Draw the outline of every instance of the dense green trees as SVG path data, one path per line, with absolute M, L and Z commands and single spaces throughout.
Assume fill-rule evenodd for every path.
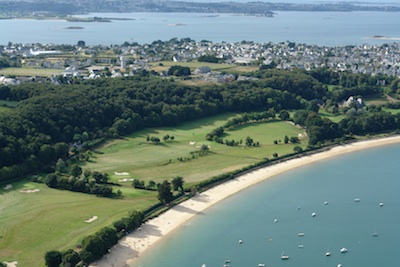
M 168 75 L 181 76 L 188 76 L 192 73 L 191 72 L 189 67 L 177 66 L 173 66 L 169 68 L 167 73 Z
M 63 253 L 62 254 L 62 266 L 65 267 L 73 267 L 80 262 L 80 258 L 78 253 L 75 251 L 71 249 L 70 249 Z
M 99 259 L 108 252 L 109 249 L 118 242 L 117 231 L 113 228 L 106 227 L 102 229 L 94 234 L 87 237 L 82 241 L 82 248 L 79 255 L 82 261 L 87 264 Z
M 109 179 L 108 174 L 97 172 L 98 171 L 91 172 L 86 169 L 82 178 L 82 169 L 78 165 L 74 164 L 69 168 L 69 175 L 65 173 L 58 171 L 54 173 L 50 173 L 46 176 L 45 181 L 46 185 L 52 188 L 54 188 L 79 192 L 98 195 L 99 196 L 110 197 L 113 193 L 111 185 L 107 184 Z M 59 165 L 59 161 L 55 166 Z
M 50 251 L 46 252 L 45 257 L 45 263 L 47 267 L 59 267 L 62 261 L 62 253 L 58 251 L 52 250 L 54 251 Z
M 221 60 L 213 55 L 203 55 L 198 58 L 198 62 L 204 62 L 217 63 Z

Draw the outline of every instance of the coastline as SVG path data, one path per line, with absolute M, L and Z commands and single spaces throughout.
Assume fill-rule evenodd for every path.
M 104 267 L 108 266 L 121 267 L 127 267 L 132 265 L 138 257 L 161 239 L 166 237 L 185 223 L 200 213 L 222 200 L 244 189 L 275 176 L 296 168 L 347 153 L 380 146 L 400 143 L 400 136 L 392 136 L 383 138 L 361 141 L 333 147 L 326 151 L 285 161 L 277 164 L 255 170 L 203 192 L 180 204 L 175 206 L 159 216 L 148 221 L 137 230 L 120 240 L 119 243 L 110 249 L 110 253 L 106 255 L 98 261 L 90 265 L 93 267 Z

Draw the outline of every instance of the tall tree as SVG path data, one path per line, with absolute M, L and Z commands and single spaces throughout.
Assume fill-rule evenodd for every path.
M 178 191 L 180 189 L 182 192 L 183 190 L 183 184 L 184 182 L 182 177 L 178 176 L 176 177 L 174 177 L 172 181 L 172 186 L 174 191 Z
M 158 199 L 165 204 L 171 202 L 173 199 L 173 195 L 171 189 L 171 184 L 166 180 L 161 184 L 160 185 L 158 189 Z

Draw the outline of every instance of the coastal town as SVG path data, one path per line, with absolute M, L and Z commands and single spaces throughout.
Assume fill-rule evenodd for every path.
M 174 38 L 168 41 L 155 41 L 151 44 L 125 43 L 121 45 L 90 45 L 86 46 L 84 41 L 80 41 L 75 45 L 33 44 L 10 44 L 0 47 L 3 70 L 0 68 L 0 82 L 4 84 L 17 84 L 27 81 L 41 81 L 46 80 L 57 83 L 57 77 L 83 79 L 92 79 L 102 77 L 119 77 L 133 75 L 141 71 L 151 71 L 156 75 L 167 76 L 166 68 L 157 68 L 161 71 L 156 71 L 155 66 L 161 67 L 163 61 L 173 61 L 174 65 L 195 62 L 202 56 L 212 56 L 216 62 L 223 64 L 284 69 L 303 69 L 308 71 L 317 68 L 325 67 L 338 71 L 376 75 L 400 76 L 400 44 L 394 42 L 377 45 L 366 44 L 359 46 L 351 45 L 334 47 L 300 44 L 288 41 L 279 43 L 258 43 L 245 41 L 233 43 L 215 43 L 208 41 L 195 41 L 188 38 L 180 39 Z M 231 74 L 212 71 L 207 62 L 200 62 L 204 64 L 191 72 L 197 75 L 197 79 L 203 79 L 208 81 L 223 82 L 235 81 L 238 77 Z M 47 77 L 42 77 L 3 75 L 4 70 L 8 67 L 54 70 L 54 74 Z

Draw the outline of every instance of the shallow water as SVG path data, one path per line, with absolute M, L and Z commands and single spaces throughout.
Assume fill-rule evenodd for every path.
M 256 266 L 263 263 L 267 266 L 336 266 L 340 263 L 344 266 L 396 266 L 398 262 L 397 256 L 400 245 L 400 231 L 398 227 L 400 220 L 400 181 L 398 173 L 398 165 L 400 153 L 400 145 L 392 145 L 352 153 L 303 167 L 271 179 L 248 189 L 207 210 L 144 254 L 132 266 L 148 267 L 153 266 L 200 266 L 204 263 L 208 266 L 224 266 L 225 260 L 230 259 L 229 266 Z M 281 253 L 291 256 L 289 260 L 281 260 Z M 338 252 L 343 247 L 348 248 L 347 254 Z M 331 253 L 330 257 L 324 256 L 328 249 Z M 316 217 L 310 216 L 315 211 Z M 353 200 L 359 198 L 359 203 Z M 379 234 L 374 238 L 373 233 Z

